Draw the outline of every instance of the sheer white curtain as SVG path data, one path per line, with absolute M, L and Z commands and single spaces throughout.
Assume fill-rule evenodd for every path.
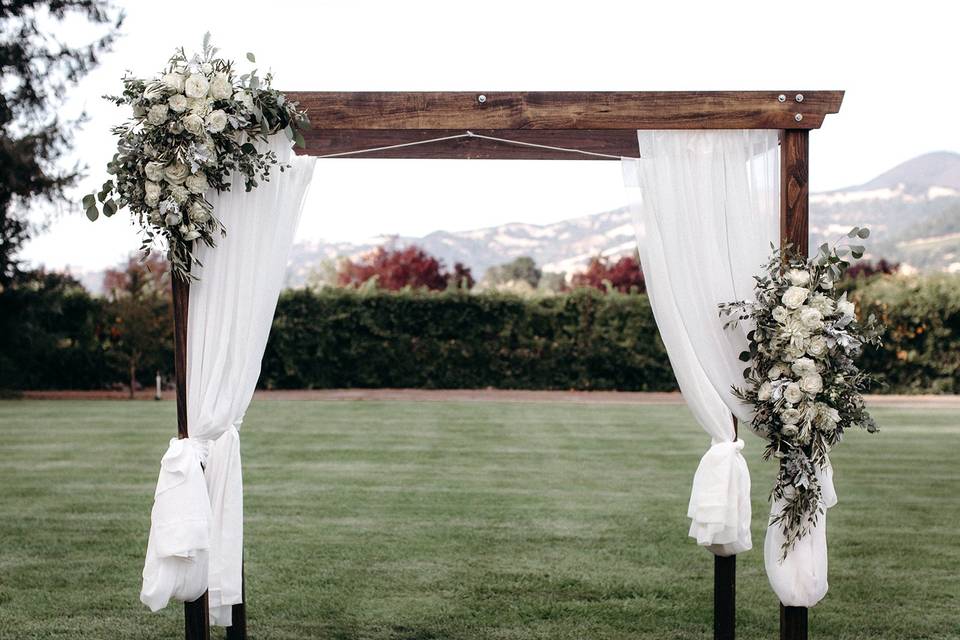
M 750 476 L 741 451 L 745 443 L 734 436 L 733 415 L 749 421 L 751 412 L 731 394 L 732 385 L 742 385 L 744 364 L 737 358 L 747 345 L 745 326 L 736 331 L 725 330 L 718 312 L 718 303 L 748 298 L 752 292 L 753 277 L 767 260 L 771 244 L 778 241 L 779 215 L 778 131 L 762 130 L 719 130 L 715 131 L 638 131 L 641 160 L 623 160 L 624 180 L 631 194 L 640 255 L 651 305 L 681 391 L 699 424 L 711 436 L 712 444 L 696 470 L 688 511 L 691 537 L 717 555 L 731 555 L 751 548 Z
M 274 166 L 269 181 L 246 193 L 241 176 L 233 179 L 231 191 L 212 196 L 212 201 L 228 232 L 216 248 L 198 247 L 192 273 L 200 279 L 191 284 L 188 320 L 187 370 L 189 439 L 173 440 L 163 459 L 154 504 L 141 598 L 153 611 L 164 607 L 171 598 L 191 602 L 208 590 L 212 624 L 230 626 L 231 605 L 242 602 L 243 498 L 238 429 L 254 392 L 289 253 L 313 170 L 314 158 L 294 156 L 287 137 L 278 134 L 268 144 L 283 165 L 293 165 L 282 173 Z M 206 471 L 200 476 L 200 462 Z

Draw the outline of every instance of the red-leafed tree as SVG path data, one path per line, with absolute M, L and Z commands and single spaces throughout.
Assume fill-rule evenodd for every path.
M 378 288 L 389 290 L 398 290 L 408 287 L 435 290 L 445 290 L 449 287 L 458 288 L 465 282 L 472 288 L 473 278 L 469 269 L 457 262 L 453 273 L 445 271 L 443 263 L 414 244 L 408 247 L 397 249 L 379 247 L 356 261 L 346 260 L 340 266 L 337 277 L 339 286 L 359 286 L 374 279 Z
M 600 256 L 591 259 L 586 271 L 573 275 L 572 284 L 576 287 L 591 287 L 605 291 L 610 288 L 623 293 L 629 293 L 633 292 L 642 293 L 646 291 L 644 277 L 638 259 L 632 256 L 621 257 L 617 262 L 612 262 L 607 258 Z
M 880 274 L 888 275 L 898 272 L 900 267 L 899 263 L 890 262 L 882 257 L 879 261 L 875 262 L 867 260 L 857 262 L 851 265 L 845 272 L 845 277 L 849 279 L 868 278 Z

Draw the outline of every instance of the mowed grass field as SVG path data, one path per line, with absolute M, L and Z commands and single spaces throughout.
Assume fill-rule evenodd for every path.
M 489 402 L 333 402 L 255 400 L 243 428 L 249 633 L 256 639 L 300 638 L 425 640 L 452 639 L 687 639 L 712 637 L 712 557 L 688 539 L 685 513 L 692 475 L 708 442 L 684 406 Z M 103 401 L 0 401 L 0 638 L 177 638 L 183 633 L 180 605 L 152 615 L 137 600 L 158 462 L 175 427 L 174 403 Z M 960 639 L 960 415 L 949 409 L 878 408 L 881 434 L 852 433 L 834 455 L 840 504 L 829 513 L 831 592 L 810 615 L 813 639 Z M 779 612 L 762 567 L 762 542 L 773 463 L 760 462 L 761 441 L 748 434 L 746 454 L 754 477 L 754 549 L 738 559 L 738 637 L 776 638 Z

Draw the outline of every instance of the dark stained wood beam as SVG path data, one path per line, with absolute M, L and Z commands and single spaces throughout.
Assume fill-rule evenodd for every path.
M 349 158 L 442 159 L 513 159 L 536 160 L 596 160 L 611 159 L 567 152 L 520 146 L 474 138 L 461 138 L 453 140 L 345 156 Z M 465 133 L 463 129 L 439 130 L 407 129 L 311 129 L 305 133 L 306 149 L 297 149 L 297 153 L 322 156 L 329 154 L 403 144 Z M 502 130 L 472 129 L 474 133 L 512 140 L 588 151 L 612 155 L 634 157 L 639 155 L 636 130 Z
M 679 129 L 814 129 L 820 127 L 826 115 L 838 112 L 843 98 L 843 91 L 764 91 L 599 92 L 329 92 L 287 91 L 286 95 L 306 109 L 314 127 L 321 130 L 338 129 L 514 130 Z

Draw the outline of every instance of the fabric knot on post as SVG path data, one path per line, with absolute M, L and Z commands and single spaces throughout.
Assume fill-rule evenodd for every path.
M 739 438 L 735 441 L 715 442 L 701 459 L 695 475 L 687 514 L 691 521 L 689 535 L 716 555 L 729 556 L 751 549 L 752 543 L 750 528 L 751 512 L 749 471 L 745 460 L 741 453 L 744 447 L 744 441 Z

